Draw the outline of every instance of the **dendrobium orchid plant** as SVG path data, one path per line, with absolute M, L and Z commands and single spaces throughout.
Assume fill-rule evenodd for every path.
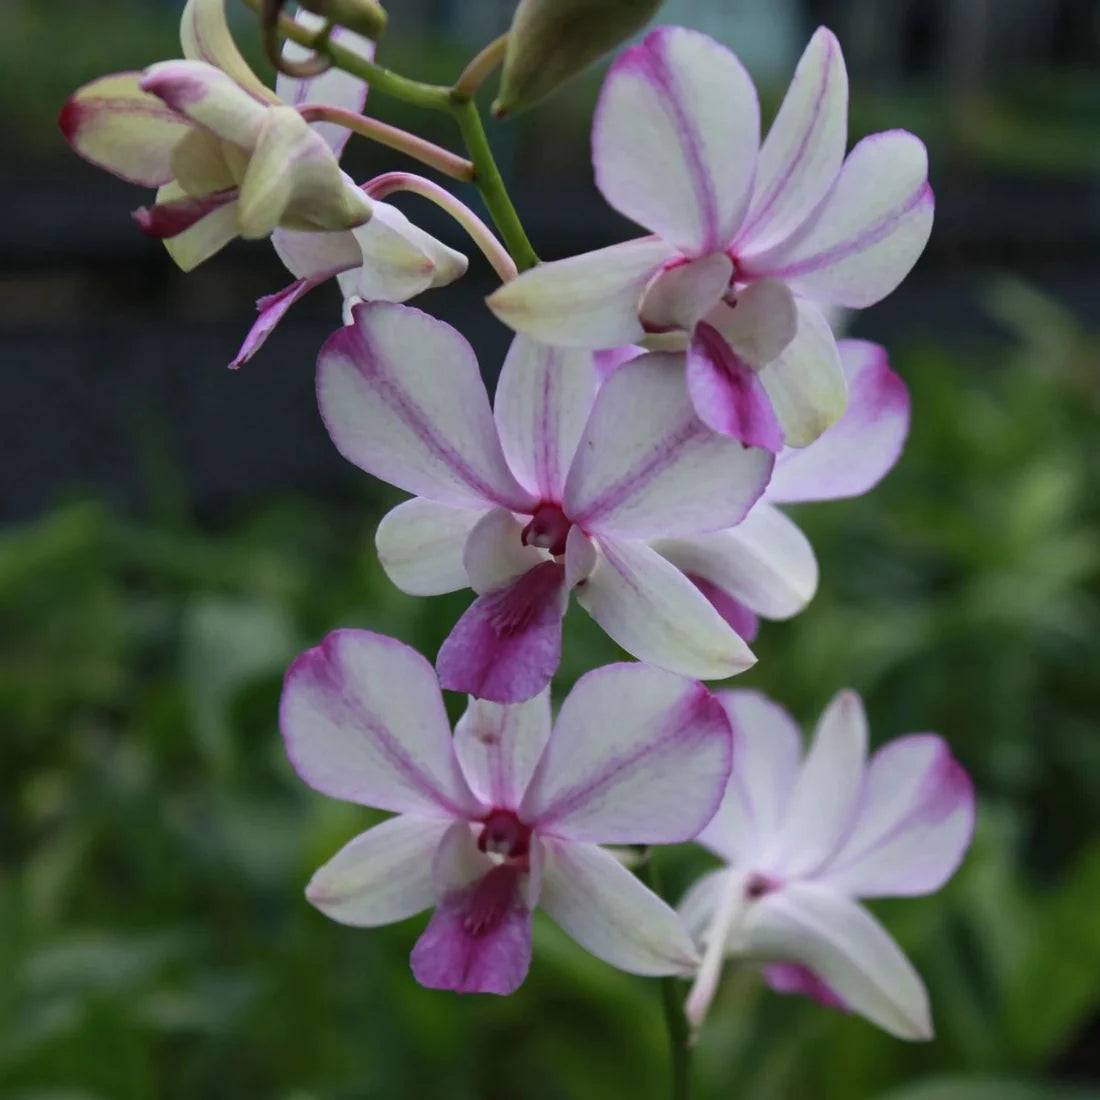
M 376 0 L 310 0 L 309 9 L 284 14 L 285 0 L 242 0 L 258 14 L 277 81 L 267 88 L 236 49 L 222 0 L 187 0 L 181 19 L 181 57 L 98 79 L 78 90 L 61 111 L 60 128 L 78 154 L 124 179 L 159 190 L 135 220 L 188 272 L 236 238 L 269 238 L 294 281 L 258 303 L 259 315 L 231 366 L 249 362 L 304 293 L 335 279 L 343 299 L 342 322 L 317 357 L 317 405 L 337 451 L 367 473 L 411 494 L 377 525 L 377 556 L 394 585 L 416 597 L 470 589 L 476 594 L 431 663 L 406 645 L 363 629 L 338 629 L 292 664 L 279 718 L 291 764 L 321 793 L 395 814 L 354 839 L 314 875 L 306 895 L 319 910 L 343 923 L 373 927 L 435 910 L 411 951 L 412 974 L 426 987 L 507 995 L 522 983 L 531 961 L 536 906 L 606 963 L 663 980 L 677 1098 L 687 1097 L 688 1033 L 702 1026 L 728 958 L 761 968 L 770 985 L 860 1013 L 902 1039 L 932 1035 L 927 993 L 894 941 L 855 898 L 932 893 L 952 874 L 968 847 L 975 812 L 971 783 L 942 740 L 930 733 L 901 738 L 866 759 L 867 728 L 858 696 L 842 692 L 827 709 L 806 759 L 792 718 L 758 693 L 704 688 L 750 668 L 759 619 L 788 619 L 812 600 L 819 572 L 810 542 L 779 505 L 846 498 L 869 491 L 897 462 L 909 427 L 909 394 L 880 346 L 834 337 L 828 310 L 866 308 L 892 292 L 919 258 L 934 215 L 924 145 L 902 130 L 864 137 L 847 154 L 847 77 L 838 40 L 823 27 L 813 35 L 763 144 L 756 93 L 747 71 L 728 48 L 688 28 L 659 27 L 610 66 L 591 133 L 596 185 L 609 203 L 650 235 L 549 264 L 539 262 L 506 190 L 475 102 L 478 89 L 504 61 L 499 113 L 514 114 L 649 18 L 658 0 L 589 0 L 566 19 L 553 0 L 522 0 L 511 34 L 485 47 L 451 86 L 422 84 L 379 66 L 374 52 L 387 19 Z M 403 302 L 464 276 L 466 255 L 423 231 L 386 199 L 404 191 L 437 204 L 455 220 L 500 277 L 487 306 L 516 331 L 491 403 L 473 349 L 453 327 Z M 581 675 L 552 721 L 551 686 L 563 657 L 563 617 L 571 595 L 637 663 L 606 666 Z M 695 840 L 726 862 L 690 889 L 677 912 L 651 886 L 651 847 Z M 364 114 L 368 88 L 455 119 L 469 159 Z M 358 186 L 338 165 L 351 133 L 399 151 L 445 181 L 395 169 Z M 444 186 L 450 179 L 476 186 L 493 227 Z M 440 688 L 470 697 L 452 736 Z

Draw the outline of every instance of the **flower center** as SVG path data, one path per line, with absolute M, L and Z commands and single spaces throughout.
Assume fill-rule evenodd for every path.
M 567 538 L 572 525 L 558 504 L 545 503 L 540 505 L 533 515 L 531 520 L 523 530 L 521 537 L 523 544 L 534 546 L 548 550 L 553 556 L 559 556 L 565 553 Z
M 753 873 L 748 879 L 744 887 L 744 895 L 747 900 L 753 901 L 758 900 L 779 887 L 779 882 L 765 875 L 758 873 Z
M 520 820 L 513 810 L 495 809 L 485 819 L 476 844 L 480 851 L 514 860 L 526 861 L 530 848 L 531 828 Z

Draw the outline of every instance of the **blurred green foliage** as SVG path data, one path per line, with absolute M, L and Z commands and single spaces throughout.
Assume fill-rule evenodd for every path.
M 665 1095 L 666 1061 L 656 985 L 605 967 L 540 918 L 532 976 L 512 999 L 460 998 L 417 988 L 406 959 L 425 917 L 374 932 L 342 928 L 312 911 L 300 892 L 311 871 L 375 816 L 308 791 L 289 770 L 275 726 L 280 677 L 291 656 L 338 624 L 389 632 L 433 655 L 468 596 L 416 601 L 395 591 L 378 568 L 371 533 L 390 496 L 349 503 L 278 500 L 220 526 L 198 525 L 167 485 L 159 516 L 136 521 L 84 500 L 0 536 L 0 697 L 3 871 L 0 884 L 0 1095 L 7 1100 L 404 1100 L 522 1100 Z M 766 688 L 807 722 L 841 685 L 864 691 L 877 740 L 920 728 L 942 731 L 976 779 L 982 799 L 978 838 L 960 874 L 940 896 L 875 906 L 927 978 L 939 1029 L 934 1044 L 906 1047 L 857 1019 L 767 992 L 751 972 L 730 975 L 697 1051 L 698 1097 L 764 1100 L 1096 1100 L 1100 1092 L 1071 1087 L 1095 1071 L 1100 953 L 1100 498 L 1100 344 L 1052 302 L 1007 281 L 989 295 L 1011 338 L 997 348 L 952 354 L 930 344 L 894 356 L 914 395 L 914 429 L 902 465 L 871 495 L 856 501 L 802 507 L 797 514 L 820 552 L 823 580 L 817 600 L 794 623 L 766 625 L 757 646 L 761 663 L 737 683 Z M 582 613 L 570 612 L 560 691 L 587 668 L 619 656 Z M 677 894 L 708 858 L 690 847 L 659 852 L 664 879 Z

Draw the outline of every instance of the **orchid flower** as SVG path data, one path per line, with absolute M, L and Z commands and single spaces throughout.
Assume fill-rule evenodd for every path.
M 691 972 L 699 957 L 675 913 L 598 844 L 669 843 L 690 839 L 704 826 L 719 803 L 731 765 L 729 724 L 722 708 L 700 684 L 641 665 L 615 665 L 592 671 L 578 680 L 552 727 L 548 692 L 510 708 L 472 699 L 452 738 L 434 671 L 418 652 L 390 638 L 359 630 L 338 630 L 300 657 L 288 670 L 281 705 L 281 724 L 290 761 L 307 784 L 328 795 L 397 814 L 354 839 L 316 873 L 307 887 L 307 898 L 329 917 L 349 925 L 376 926 L 399 921 L 433 906 L 436 910 L 410 955 L 414 977 L 425 986 L 464 992 L 511 993 L 523 982 L 531 960 L 532 910 L 539 905 L 584 948 L 618 968 L 647 976 Z
M 867 492 L 889 472 L 901 453 L 909 425 L 909 396 L 903 380 L 890 369 L 885 350 L 876 344 L 844 339 L 838 345 L 849 394 L 847 411 L 815 441 L 803 449 L 785 448 L 777 456 L 772 477 L 762 497 L 738 525 L 719 532 L 652 542 L 653 547 L 682 571 L 704 592 L 724 618 L 748 642 L 755 640 L 759 617 L 786 620 L 801 611 L 815 594 L 819 571 L 812 547 L 803 532 L 776 505 L 847 498 Z
M 934 210 L 924 145 L 910 133 L 895 130 L 866 137 L 846 156 L 847 78 L 839 43 L 821 27 L 810 41 L 767 138 L 759 144 L 759 109 L 752 81 L 734 54 L 699 32 L 669 26 L 655 31 L 613 63 L 601 93 L 592 130 L 596 184 L 613 208 L 652 231 L 652 235 L 532 269 L 490 296 L 490 307 L 510 327 L 551 345 L 597 349 L 638 342 L 650 334 L 683 332 L 688 343 L 685 381 L 699 416 L 714 430 L 775 451 L 809 444 L 843 413 L 846 383 L 833 336 L 820 306 L 867 307 L 890 293 L 911 269 L 928 239 Z
M 473 351 L 455 329 L 410 307 L 373 302 L 355 307 L 352 323 L 329 338 L 318 359 L 317 392 L 322 417 L 339 452 L 366 472 L 416 495 L 385 516 L 376 535 L 380 558 L 390 578 L 406 593 L 429 596 L 470 586 L 479 594 L 439 651 L 438 667 L 443 687 L 503 703 L 521 702 L 547 686 L 560 661 L 562 620 L 570 592 L 616 642 L 639 659 L 697 679 L 725 678 L 755 662 L 747 646 L 690 580 L 645 541 L 724 529 L 738 522 L 761 494 L 772 469 L 773 455 L 711 432 L 695 415 L 680 382 L 677 356 L 651 353 L 619 369 L 598 391 L 591 353 L 556 351 L 516 337 L 504 363 L 492 412 Z
M 723 955 L 763 965 L 766 981 L 780 992 L 802 992 L 828 1005 L 858 1012 L 897 1037 L 924 1040 L 933 1035 L 927 995 L 921 979 L 887 932 L 855 898 L 924 895 L 940 889 L 958 867 L 972 834 L 975 812 L 972 783 L 941 738 L 932 734 L 911 734 L 888 743 L 866 761 L 867 725 L 861 701 L 853 692 L 841 692 L 825 710 L 805 760 L 798 728 L 786 711 L 760 694 L 732 690 L 718 695 L 733 726 L 736 768 L 715 818 L 697 839 L 729 864 L 703 877 L 683 900 L 680 914 L 707 951 L 685 1008 L 695 1027 L 700 1024 L 716 988 Z

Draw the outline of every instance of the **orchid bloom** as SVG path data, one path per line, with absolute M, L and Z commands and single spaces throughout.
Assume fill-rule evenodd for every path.
M 613 63 L 600 96 L 592 133 L 596 184 L 612 207 L 653 232 L 649 236 L 534 268 L 490 296 L 490 307 L 508 326 L 551 345 L 597 349 L 638 342 L 648 335 L 682 331 L 688 344 L 686 384 L 698 414 L 714 430 L 775 451 L 808 445 L 842 414 L 847 397 L 836 342 L 820 306 L 863 308 L 890 294 L 911 269 L 929 237 L 933 213 L 925 147 L 904 130 L 875 134 L 859 142 L 845 159 L 847 78 L 839 43 L 821 27 L 810 41 L 767 139 L 759 144 L 759 109 L 752 81 L 735 55 L 703 34 L 675 26 L 657 30 Z
M 651 353 L 621 368 L 597 390 L 592 354 L 550 349 L 516 337 L 503 367 L 492 412 L 472 349 L 452 327 L 410 307 L 373 302 L 355 307 L 352 324 L 332 335 L 318 356 L 317 393 L 322 417 L 338 450 L 361 469 L 417 496 L 384 516 L 376 535 L 381 563 L 398 588 L 415 595 L 438 594 L 470 586 L 479 594 L 440 649 L 437 666 L 444 687 L 502 703 L 520 703 L 548 685 L 560 661 L 562 620 L 570 592 L 622 648 L 647 662 L 698 679 L 726 678 L 755 662 L 747 646 L 690 580 L 645 541 L 722 529 L 737 523 L 759 497 L 771 472 L 774 455 L 713 433 L 696 417 L 683 389 L 675 355 Z
M 645 975 L 688 973 L 699 962 L 691 941 L 674 912 L 598 844 L 669 843 L 690 839 L 706 824 L 720 800 L 731 766 L 729 723 L 722 708 L 700 684 L 638 664 L 603 667 L 582 677 L 564 702 L 552 729 L 548 692 L 510 708 L 472 699 L 452 738 L 435 674 L 422 655 L 395 640 L 365 631 L 340 629 L 300 657 L 288 670 L 281 705 L 281 724 L 290 761 L 306 783 L 327 795 L 397 814 L 354 839 L 314 875 L 307 889 L 307 898 L 327 916 L 349 925 L 376 926 L 399 921 L 433 906 L 436 910 L 410 956 L 414 977 L 425 986 L 461 992 L 511 993 L 523 982 L 531 960 L 532 910 L 539 904 L 579 945 L 618 968 Z
M 739 524 L 726 530 L 684 538 L 656 540 L 651 545 L 695 582 L 726 620 L 748 642 L 755 640 L 759 617 L 785 620 L 800 612 L 816 594 L 818 565 L 808 538 L 776 505 L 856 497 L 868 491 L 890 471 L 901 453 L 909 426 L 909 398 L 904 382 L 889 366 L 885 350 L 876 344 L 844 339 L 838 345 L 849 394 L 847 411 L 815 441 L 803 449 L 786 448 L 777 455 L 773 475 L 763 495 Z
M 832 1006 L 858 1012 L 892 1034 L 905 1039 L 928 1039 L 933 1034 L 926 991 L 918 975 L 888 933 L 855 898 L 925 895 L 940 889 L 956 870 L 971 840 L 975 811 L 972 783 L 941 738 L 932 734 L 911 734 L 888 743 L 866 761 L 867 725 L 861 701 L 854 692 L 841 692 L 825 710 L 804 760 L 799 729 L 788 713 L 763 695 L 733 690 L 719 695 L 733 726 L 736 768 L 717 814 L 697 840 L 729 863 L 725 869 L 707 874 L 689 891 L 680 912 L 706 952 L 685 1010 L 696 1027 L 700 1024 L 718 983 L 722 955 L 764 965 L 765 980 L 780 992 L 801 992 Z

